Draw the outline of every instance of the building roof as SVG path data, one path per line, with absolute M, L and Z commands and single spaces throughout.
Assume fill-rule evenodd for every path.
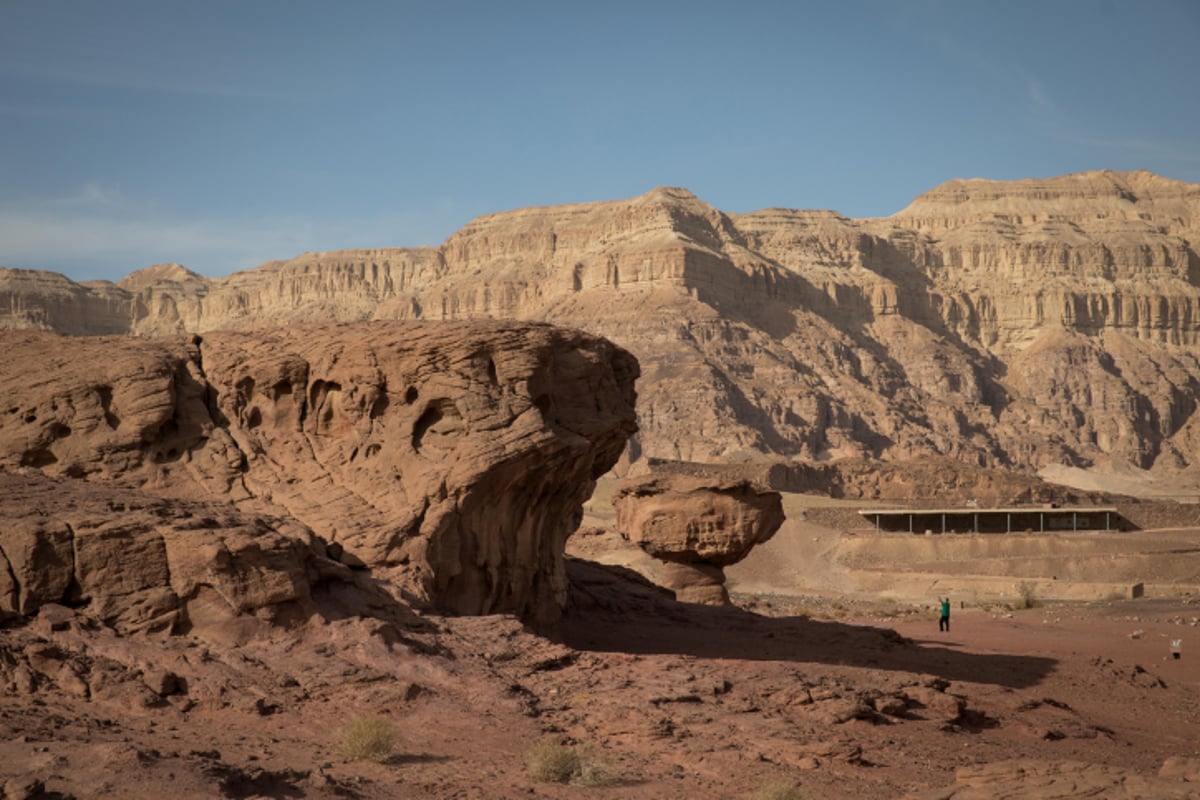
M 1023 507 L 1004 507 L 996 508 L 974 507 L 922 508 L 894 509 L 860 509 L 857 513 L 864 516 L 872 516 L 952 514 L 966 515 L 970 514 L 1045 513 L 1095 513 L 1100 512 L 1117 513 L 1118 509 L 1114 507 L 1086 506 L 1058 507 L 1025 506 Z

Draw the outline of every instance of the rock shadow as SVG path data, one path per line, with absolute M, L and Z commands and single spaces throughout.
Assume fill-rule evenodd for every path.
M 437 644 L 428 642 L 423 638 L 440 631 L 439 626 L 416 612 L 410 603 L 397 598 L 388 589 L 388 582 L 365 571 L 353 570 L 326 561 L 321 564 L 324 574 L 311 585 L 312 610 L 329 622 L 353 619 L 374 620 L 382 626 L 375 633 L 390 647 L 401 645 L 413 651 L 432 655 L 445 653 Z
M 989 684 L 1016 689 L 1034 687 L 1043 681 L 1056 666 L 1057 660 L 1041 656 L 974 653 L 908 640 L 889 628 L 810 619 L 805 616 L 770 618 L 733 607 L 715 607 L 678 603 L 668 593 L 628 569 L 568 558 L 567 571 L 570 584 L 568 606 L 553 636 L 564 645 L 583 651 L 684 655 L 712 659 L 783 661 L 927 674 L 950 680 Z

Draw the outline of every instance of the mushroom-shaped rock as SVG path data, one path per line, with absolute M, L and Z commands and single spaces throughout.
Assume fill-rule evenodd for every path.
M 723 568 L 744 558 L 752 548 L 772 537 L 785 520 L 780 493 L 762 487 L 750 481 L 652 474 L 622 481 L 613 497 L 618 531 L 649 554 L 666 562 L 663 580 L 680 601 L 718 605 L 728 603 Z
M 464 614 L 512 613 L 534 622 L 551 622 L 567 598 L 563 549 L 598 478 L 615 464 L 636 425 L 634 384 L 639 366 L 631 354 L 599 337 L 542 323 L 478 322 L 389 322 L 291 327 L 285 331 L 229 332 L 151 340 L 116 337 L 81 339 L 37 332 L 0 333 L 0 383 L 7 393 L 0 414 L 0 469 L 25 469 L 52 477 L 120 482 L 164 497 L 231 502 L 255 512 L 292 518 L 334 546 L 329 551 L 349 566 L 366 567 L 411 601 L 443 611 Z M 16 592 L 0 578 L 0 597 Z

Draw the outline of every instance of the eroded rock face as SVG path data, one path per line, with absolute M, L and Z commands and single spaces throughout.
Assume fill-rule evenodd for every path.
M 338 569 L 324 558 L 323 546 L 310 531 L 291 521 L 243 513 L 224 503 L 166 500 L 122 487 L 48 478 L 25 469 L 24 474 L 0 471 L 0 615 L 32 616 L 49 603 L 86 607 L 89 613 L 121 633 L 197 631 L 231 642 L 252 633 L 258 623 L 285 624 L 307 618 L 313 612 L 311 586 Z
M 931 190 L 891 217 L 857 221 L 832 212 L 773 208 L 740 215 L 721 213 L 683 189 L 660 188 L 630 200 L 518 210 L 476 218 L 437 248 L 361 250 L 308 254 L 213 281 L 172 265 L 150 268 L 114 284 L 78 285 L 46 273 L 0 269 L 0 324 L 93 333 L 120 330 L 153 335 L 317 320 L 518 318 L 558 322 L 606 337 L 636 354 L 644 369 L 639 408 L 642 427 L 628 455 L 710 462 L 765 454 L 820 463 L 845 457 L 905 461 L 937 453 L 976 466 L 1022 469 L 1125 465 L 1166 475 L 1194 470 L 1200 450 L 1199 361 L 1200 322 L 1200 187 L 1143 172 L 1102 172 L 1020 181 L 955 180 Z
M 649 554 L 666 562 L 663 581 L 681 601 L 714 604 L 728 603 L 723 568 L 744 558 L 754 546 L 770 539 L 784 522 L 781 494 L 745 481 L 699 478 L 680 475 L 652 475 L 624 480 L 614 494 L 612 502 L 616 510 L 618 531 Z
M 1127 800 L 1146 797 L 1183 800 L 1197 797 L 1197 788 L 1191 777 L 1176 771 L 1182 765 L 1186 771 L 1190 760 L 1191 776 L 1196 776 L 1196 759 L 1172 758 L 1167 761 L 1157 776 L 1124 766 L 1067 761 L 1012 760 L 959 768 L 953 786 L 908 794 L 909 800 L 931 800 L 936 797 L 948 800 L 972 800 L 976 798 L 1026 798 L 1030 800 L 1099 797 Z
M 443 610 L 464 614 L 508 612 L 537 620 L 553 619 L 566 594 L 561 551 L 597 478 L 613 466 L 635 428 L 633 383 L 639 370 L 631 355 L 596 337 L 547 325 L 484 323 L 383 323 L 290 329 L 285 333 L 215 333 L 192 339 L 71 338 L 28 332 L 4 334 L 0 384 L 11 388 L 0 411 L 0 469 L 32 469 L 48 475 L 120 482 L 161 496 L 226 500 L 243 509 L 290 516 L 330 543 L 346 564 L 369 566 L 412 598 Z

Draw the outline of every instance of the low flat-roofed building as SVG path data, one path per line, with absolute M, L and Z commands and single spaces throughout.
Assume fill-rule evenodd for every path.
M 1123 521 L 1116 507 L 1024 507 L 990 508 L 966 507 L 898 509 L 862 509 L 857 512 L 873 524 L 876 532 L 943 533 L 984 533 L 1102 531 L 1121 530 Z

